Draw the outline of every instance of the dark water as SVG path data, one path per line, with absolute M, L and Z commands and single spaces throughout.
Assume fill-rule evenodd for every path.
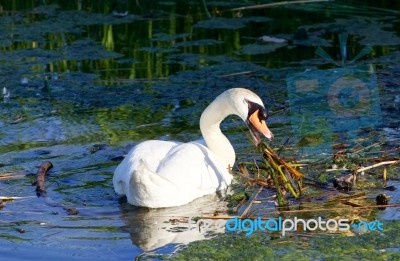
M 225 207 L 223 200 L 217 196 L 206 197 L 181 208 L 151 211 L 130 206 L 114 194 L 111 178 L 118 161 L 113 158 L 123 155 L 138 141 L 155 138 L 187 141 L 199 138 L 198 121 L 201 112 L 216 95 L 231 87 L 247 86 L 260 95 L 271 113 L 269 124 L 275 135 L 275 144 L 281 144 L 289 138 L 297 159 L 312 159 L 331 155 L 334 143 L 358 144 L 362 138 L 364 147 L 380 141 L 384 144 L 379 150 L 392 150 L 399 147 L 400 95 L 399 86 L 400 66 L 400 8 L 399 3 L 386 1 L 339 1 L 237 11 L 229 9 L 251 5 L 246 2 L 208 1 L 209 19 L 201 1 L 71 1 L 29 1 L 3 1 L 0 6 L 0 80 L 4 98 L 0 104 L 0 196 L 23 198 L 6 203 L 0 211 L 0 260 L 38 260 L 45 259 L 70 260 L 130 260 L 144 251 L 160 247 L 159 253 L 171 253 L 176 243 L 187 243 L 198 238 L 198 234 L 187 235 L 169 228 L 171 218 L 212 213 Z M 50 199 L 78 208 L 79 216 L 69 216 L 62 208 L 50 206 L 45 200 L 36 198 L 32 181 L 39 165 L 47 159 L 55 165 L 46 181 Z M 250 160 L 256 152 L 235 122 L 228 120 L 223 127 L 236 149 L 239 160 Z M 318 46 L 326 52 L 315 55 Z M 122 13 L 129 11 L 123 16 L 113 15 L 113 11 Z M 394 203 L 399 203 L 396 193 Z

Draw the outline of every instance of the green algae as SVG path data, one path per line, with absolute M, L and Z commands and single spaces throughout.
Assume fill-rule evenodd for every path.
M 249 237 L 241 234 L 225 234 L 209 240 L 204 241 L 194 242 L 185 247 L 169 259 L 174 260 L 242 260 L 396 260 L 400 258 L 400 237 L 397 235 L 400 228 L 400 222 L 396 221 L 385 221 L 384 232 L 370 231 L 362 235 L 350 236 L 337 234 L 331 235 L 327 234 L 318 236 L 296 235 L 289 237 L 280 237 L 267 233 L 260 233 L 254 234 Z

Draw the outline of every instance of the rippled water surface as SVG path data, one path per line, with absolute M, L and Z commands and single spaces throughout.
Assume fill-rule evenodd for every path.
M 191 233 L 174 224 L 174 220 L 183 217 L 214 214 L 216 210 L 225 211 L 224 195 L 210 195 L 179 208 L 151 210 L 131 206 L 115 195 L 112 185 L 113 171 L 123 155 L 134 145 L 145 139 L 173 139 L 188 141 L 200 138 L 198 123 L 201 112 L 214 97 L 228 88 L 246 86 L 260 95 L 270 112 L 269 125 L 275 135 L 274 147 L 285 143 L 292 150 L 285 153 L 300 160 L 314 160 L 328 157 L 334 153 L 333 144 L 342 143 L 351 146 L 380 146 L 368 156 L 381 156 L 384 150 L 392 157 L 398 157 L 400 110 L 400 11 L 400 4 L 387 1 L 335 1 L 267 8 L 235 10 L 230 9 L 257 4 L 249 1 L 37 1 L 0 1 L 0 86 L 3 95 L 0 100 L 0 197 L 17 197 L 0 205 L 0 259 L 9 260 L 104 260 L 131 260 L 145 251 L 157 249 L 156 253 L 173 253 L 175 245 L 205 238 L 203 234 Z M 245 125 L 230 118 L 221 126 L 234 145 L 239 161 L 253 160 L 258 153 L 243 132 Z M 45 161 L 51 161 L 55 167 L 49 172 L 46 182 L 49 199 L 37 198 L 32 184 L 38 167 Z M 378 216 L 383 219 L 399 221 L 398 207 Z M 53 206 L 54 201 L 76 208 L 79 215 L 70 215 L 61 207 Z M 388 174 L 395 186 L 399 186 L 398 168 Z M 385 192 L 393 197 L 391 203 L 400 203 L 398 191 Z

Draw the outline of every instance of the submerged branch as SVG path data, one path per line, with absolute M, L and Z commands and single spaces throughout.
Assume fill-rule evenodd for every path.
M 67 211 L 70 215 L 76 215 L 78 214 L 78 210 L 72 207 L 67 206 L 64 204 L 55 201 L 48 197 L 46 190 L 45 181 L 45 175 L 53 166 L 52 162 L 46 161 L 39 167 L 36 177 L 36 181 L 31 185 L 36 185 L 36 196 L 46 198 L 46 203 L 51 206 L 54 207 L 60 207 Z
M 35 185 L 36 185 L 36 195 L 39 197 L 47 197 L 47 194 L 45 184 L 45 176 L 48 171 L 53 167 L 52 163 L 48 161 L 46 161 L 40 166 L 36 175 L 36 181 L 32 184 Z

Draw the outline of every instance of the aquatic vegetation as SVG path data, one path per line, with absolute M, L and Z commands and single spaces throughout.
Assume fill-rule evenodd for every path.
M 205 260 L 209 259 L 214 260 L 224 260 L 233 258 L 262 260 L 267 259 L 294 260 L 305 260 L 324 259 L 322 260 L 353 259 L 362 258 L 368 260 L 383 260 L 398 259 L 400 255 L 398 247 L 400 243 L 399 238 L 397 235 L 400 224 L 398 221 L 387 222 L 386 230 L 384 234 L 370 232 L 360 235 L 351 237 L 340 235 L 324 235 L 314 236 L 305 234 L 287 238 L 279 238 L 273 234 L 265 233 L 261 233 L 255 234 L 250 237 L 243 235 L 233 234 L 221 235 L 210 240 L 202 241 L 191 243 L 188 247 L 184 247 L 170 259 L 173 260 L 185 260 L 189 258 L 192 260 Z

